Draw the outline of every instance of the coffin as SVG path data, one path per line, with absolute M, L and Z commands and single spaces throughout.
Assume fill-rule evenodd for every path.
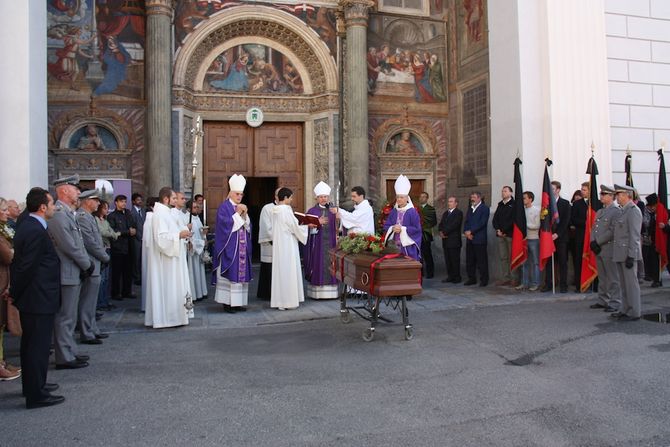
M 355 254 L 347 254 L 341 250 L 332 250 L 330 252 L 330 266 L 331 274 L 339 281 L 371 295 L 383 297 L 398 296 L 413 296 L 421 293 L 422 289 L 421 282 L 421 273 L 422 267 L 421 263 L 410 258 L 404 257 L 385 258 L 384 255 L 377 255 L 365 253 Z

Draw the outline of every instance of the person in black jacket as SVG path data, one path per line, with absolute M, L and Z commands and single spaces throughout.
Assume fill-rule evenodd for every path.
M 561 183 L 557 181 L 552 181 L 551 184 L 552 193 L 557 201 L 557 206 L 559 217 L 559 223 L 554 222 L 552 229 L 552 238 L 554 242 L 556 250 L 554 256 L 558 265 L 559 275 L 559 289 L 561 293 L 568 293 L 567 279 L 568 275 L 567 262 L 569 231 L 569 227 L 571 215 L 571 205 L 567 200 L 560 197 Z M 545 266 L 546 273 L 544 286 L 541 292 L 547 292 L 552 290 L 553 273 L 553 263 L 550 259 Z
M 41 188 L 33 188 L 26 197 L 28 214 L 18 227 L 14 239 L 15 254 L 11 267 L 11 284 L 10 293 L 20 313 L 22 332 L 20 351 L 22 371 L 23 394 L 26 399 L 26 407 L 30 409 L 60 404 L 64 401 L 64 397 L 51 394 L 59 385 L 46 383 L 50 347 L 54 326 L 55 314 L 60 310 L 60 262 L 52 241 L 47 231 L 47 220 L 53 216 L 55 209 L 53 198 L 47 191 Z
M 438 227 L 442 241 L 447 271 L 447 278 L 443 279 L 442 282 L 449 283 L 460 283 L 462 280 L 460 270 L 460 256 L 462 244 L 461 230 L 463 218 L 463 213 L 458 208 L 458 199 L 454 196 L 450 196 L 447 201 L 448 209 L 442 216 Z
M 581 293 L 581 280 L 582 258 L 584 247 L 584 240 L 587 221 L 587 215 L 589 206 L 591 206 L 589 202 L 592 198 L 590 199 L 589 182 L 585 182 L 581 184 L 581 192 L 582 198 L 576 201 L 572 204 L 570 221 L 575 230 L 575 238 L 574 243 L 575 247 L 573 259 L 574 275 L 575 279 L 574 283 L 576 292 Z M 593 198 L 596 210 L 602 208 L 602 204 L 597 198 Z
M 518 283 L 513 276 L 510 269 L 511 265 L 510 260 L 514 221 L 514 204 L 513 191 L 510 186 L 503 186 L 501 193 L 501 200 L 498 204 L 492 220 L 492 225 L 496 232 L 496 238 L 497 242 L 499 259 L 501 267 L 501 277 L 496 285 L 508 285 L 517 286 Z
M 126 195 L 118 195 L 115 199 L 115 210 L 107 216 L 107 220 L 114 231 L 120 233 L 120 236 L 115 240 L 111 242 L 111 274 L 112 278 L 111 289 L 112 299 L 120 300 L 124 297 L 131 298 L 136 298 L 136 295 L 132 294 L 132 274 L 133 262 L 131 242 L 132 238 L 136 235 L 136 225 L 130 212 L 126 209 L 127 199 Z

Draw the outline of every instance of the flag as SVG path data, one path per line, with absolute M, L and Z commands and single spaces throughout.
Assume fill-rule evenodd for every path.
M 560 221 L 557 206 L 556 199 L 552 193 L 551 187 L 551 183 L 548 172 L 548 167 L 553 164 L 551 160 L 547 158 L 545 162 L 540 218 L 541 222 L 539 234 L 540 250 L 539 248 L 540 268 L 543 271 L 547 261 L 551 257 L 555 251 L 555 245 L 552 236 L 552 229 L 554 224 Z
M 511 255 L 510 259 L 511 263 L 510 268 L 513 272 L 526 261 L 528 253 L 527 244 L 527 239 L 526 216 L 523 201 L 523 189 L 520 168 L 522 161 L 517 157 L 514 162 L 514 185 L 515 191 L 514 214 L 514 221 L 512 239 Z
M 625 160 L 625 173 L 626 177 L 625 184 L 627 186 L 634 187 L 632 176 L 632 156 L 630 153 L 626 155 Z
M 667 179 L 666 170 L 664 160 L 663 149 L 657 151 L 659 158 L 659 170 L 658 189 L 657 193 L 658 197 L 658 202 L 656 208 L 656 220 L 657 224 L 655 229 L 655 248 L 659 255 L 660 267 L 660 271 L 668 264 L 667 239 L 668 235 L 658 226 L 658 222 L 668 224 Z
M 580 277 L 580 289 L 583 293 L 597 277 L 598 273 L 597 271 L 596 254 L 590 249 L 590 241 L 591 231 L 596 218 L 596 211 L 602 207 L 602 203 L 598 200 L 598 191 L 597 180 L 598 170 L 596 162 L 592 155 L 588 163 L 586 173 L 589 174 L 589 196 L 584 236 L 581 268 Z

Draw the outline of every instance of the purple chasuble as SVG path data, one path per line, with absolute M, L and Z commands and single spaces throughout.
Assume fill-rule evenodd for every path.
M 329 212 L 328 208 L 323 208 L 317 205 L 307 211 L 307 213 L 321 217 L 328 217 L 328 224 L 321 226 L 316 234 L 311 234 L 311 230 L 305 248 L 305 279 L 309 281 L 312 285 L 319 286 L 337 284 L 337 280 L 330 275 L 329 263 L 330 264 L 328 251 L 332 248 L 336 248 L 336 219 L 334 215 Z
M 221 276 L 226 278 L 232 282 L 243 283 L 250 282 L 252 278 L 251 267 L 252 244 L 250 243 L 251 239 L 251 228 L 247 232 L 244 226 L 232 233 L 233 223 L 233 216 L 235 213 L 235 207 L 228 198 L 219 207 L 217 212 L 213 266 L 213 284 L 216 284 L 216 270 L 220 265 L 221 269 Z
M 420 249 L 422 237 L 422 232 L 421 219 L 416 209 L 412 207 L 399 211 L 395 206 L 384 223 L 383 234 L 386 234 L 389 228 L 396 224 L 406 227 L 407 235 L 416 243 L 405 247 L 402 246 L 400 240 L 400 234 L 391 233 L 396 246 L 400 249 L 401 253 L 420 262 Z

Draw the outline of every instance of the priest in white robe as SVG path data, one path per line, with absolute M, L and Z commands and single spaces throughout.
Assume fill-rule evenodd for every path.
M 176 198 L 174 205 L 171 209 L 171 213 L 180 229 L 181 230 L 188 230 L 193 234 L 192 230 L 193 226 L 189 218 L 189 214 L 186 209 L 186 198 L 184 192 L 175 192 Z M 188 280 L 189 276 L 188 262 L 190 238 L 181 241 L 183 246 L 180 255 L 185 271 L 182 273 Z M 192 281 L 187 281 L 188 287 L 189 299 L 190 305 L 195 301 Z M 194 318 L 194 311 L 192 307 L 188 311 L 189 318 Z
M 272 209 L 272 254 L 273 258 L 272 271 L 271 307 L 284 310 L 297 308 L 300 302 L 304 301 L 303 283 L 298 242 L 305 244 L 307 239 L 308 226 L 299 224 L 291 206 L 293 193 L 289 188 L 280 188 L 277 194 L 278 204 Z
M 216 221 L 215 242 L 213 265 L 216 283 L 215 302 L 223 304 L 225 312 L 232 313 L 239 311 L 245 311 L 248 303 L 248 285 L 252 278 L 251 264 L 252 260 L 252 248 L 251 223 L 246 205 L 241 203 L 246 185 L 246 180 L 242 175 L 234 174 L 229 180 L 229 192 L 228 197 L 218 208 Z
M 259 232 L 258 241 L 260 245 L 260 270 L 257 293 L 257 298 L 264 300 L 270 300 L 271 294 L 272 270 L 272 210 L 277 204 L 277 195 L 279 188 L 274 191 L 274 200 L 263 207 L 260 214 L 259 225 Z
M 147 289 L 147 279 L 150 275 L 149 268 L 149 262 L 148 262 L 153 245 L 152 221 L 153 219 L 153 208 L 155 204 L 155 199 L 149 198 L 146 203 L 147 209 L 145 216 L 142 244 L 141 269 L 141 294 L 142 298 L 141 305 L 141 311 L 146 311 Z
M 357 186 L 351 189 L 351 198 L 355 205 L 354 210 L 350 212 L 341 208 L 337 209 L 333 208 L 332 212 L 337 214 L 342 226 L 348 230 L 348 234 L 359 234 L 357 233 L 375 234 L 374 215 L 374 211 L 365 196 L 365 189 L 359 186 Z
M 170 188 L 164 187 L 159 193 L 159 201 L 155 203 L 151 226 L 151 230 L 153 242 L 147 262 L 148 270 L 146 293 L 147 297 L 146 302 L 145 325 L 155 328 L 161 328 L 188 325 L 188 312 L 185 306 L 190 290 L 184 250 L 185 246 L 183 242 L 191 236 L 190 230 L 180 228 L 170 209 L 170 204 L 174 205 L 176 201 L 176 196 Z
M 199 215 L 202 209 L 200 203 L 188 201 L 187 206 L 191 213 L 190 217 L 192 225 L 192 236 L 190 241 L 187 260 L 188 262 L 189 278 L 194 301 L 199 301 L 206 298 L 208 293 L 204 262 L 202 257 L 206 244 L 206 229 L 202 224 Z

